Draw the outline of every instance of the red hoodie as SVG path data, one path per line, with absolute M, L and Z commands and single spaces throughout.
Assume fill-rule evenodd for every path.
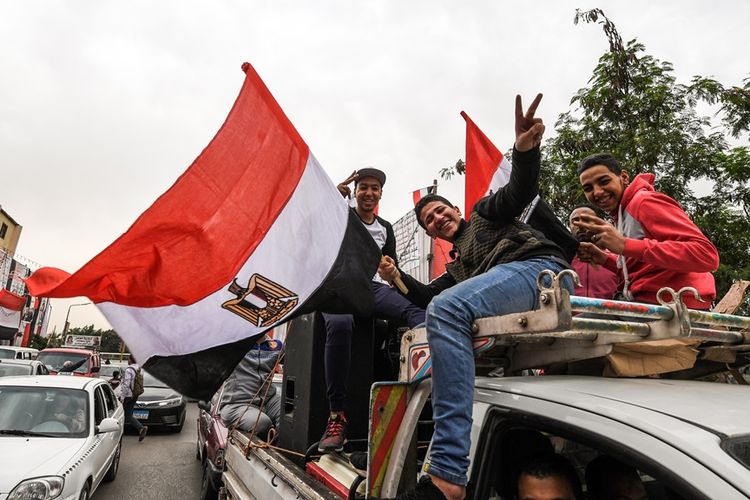
M 630 291 L 637 302 L 657 303 L 656 292 L 663 287 L 670 287 L 676 291 L 685 286 L 695 287 L 706 302 L 700 302 L 688 294 L 682 297 L 688 307 L 698 309 L 708 309 L 716 296 L 715 283 L 711 273 L 719 267 L 719 257 L 717 249 L 691 220 L 677 202 L 663 193 L 655 191 L 653 186 L 654 174 L 641 174 L 636 176 L 623 193 L 620 203 L 622 210 L 622 221 L 617 212 L 613 213 L 618 228 L 625 237 L 624 255 L 630 282 Z M 615 255 L 609 257 L 605 265 L 610 270 L 624 274 L 617 267 Z

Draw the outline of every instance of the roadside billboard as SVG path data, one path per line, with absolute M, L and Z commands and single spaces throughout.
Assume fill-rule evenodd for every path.
M 64 347 L 87 348 L 92 348 L 98 350 L 100 346 L 101 337 L 98 336 L 78 335 L 66 335 L 64 338 Z

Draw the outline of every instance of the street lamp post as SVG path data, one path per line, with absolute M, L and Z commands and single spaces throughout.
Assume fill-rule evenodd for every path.
M 72 304 L 69 306 L 67 312 L 64 325 L 63 334 L 66 334 L 69 328 L 69 322 L 68 322 L 70 311 L 72 307 L 79 306 L 89 305 L 92 303 L 90 302 L 85 302 L 87 303 Z

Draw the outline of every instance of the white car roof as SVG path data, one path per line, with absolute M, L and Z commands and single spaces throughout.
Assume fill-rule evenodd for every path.
M 35 360 L 21 359 L 14 358 L 12 359 L 0 359 L 0 364 L 9 364 L 24 365 L 39 364 L 43 364 L 39 361 Z
M 750 433 L 750 389 L 746 386 L 708 382 L 661 379 L 635 379 L 571 376 L 532 376 L 499 378 L 477 377 L 476 387 L 491 389 L 555 402 L 582 409 L 593 413 L 625 416 L 629 409 L 634 412 L 648 410 L 672 417 L 718 434 L 733 436 Z
M 84 377 L 69 375 L 38 375 L 32 376 L 0 377 L 0 386 L 32 386 L 58 388 L 85 389 L 88 385 L 106 382 L 101 379 L 90 377 Z

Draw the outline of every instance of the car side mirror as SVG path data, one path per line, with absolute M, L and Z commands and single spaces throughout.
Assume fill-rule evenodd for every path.
M 113 432 L 120 430 L 120 424 L 118 420 L 114 418 L 104 418 L 96 427 L 96 433 L 99 434 Z
M 100 371 L 100 367 L 96 366 L 93 366 L 91 372 L 94 373 L 98 373 Z
M 210 413 L 211 409 L 211 407 L 210 403 L 206 401 L 201 400 L 199 401 L 198 402 L 198 406 L 200 409 Z

